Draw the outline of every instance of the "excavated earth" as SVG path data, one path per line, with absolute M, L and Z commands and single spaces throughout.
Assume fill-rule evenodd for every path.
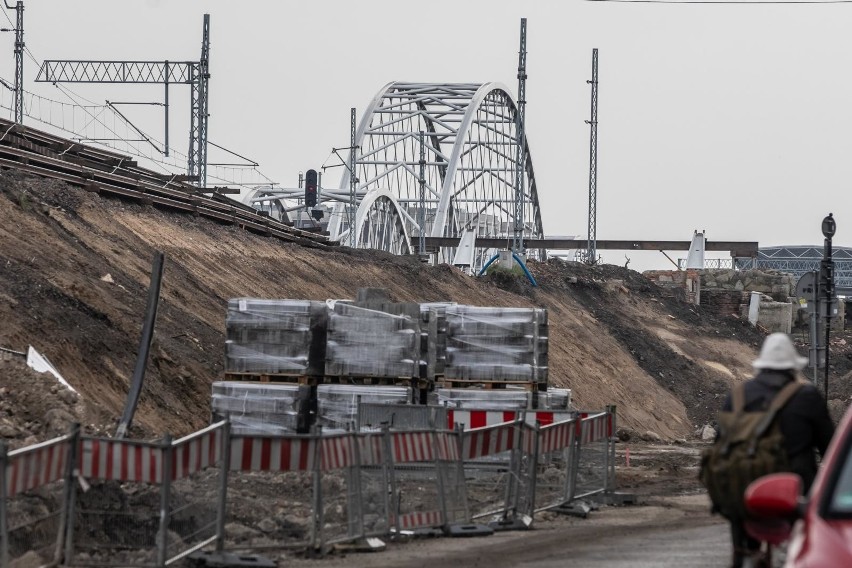
M 592 267 L 556 260 L 529 264 L 539 286 L 533 289 L 523 278 L 502 272 L 476 280 L 446 265 L 430 267 L 413 258 L 324 246 L 306 247 L 248 233 L 240 228 L 132 202 L 103 197 L 63 183 L 8 170 L 0 173 L 0 305 L 0 347 L 23 352 L 30 344 L 46 356 L 81 396 L 69 396 L 51 380 L 22 369 L 17 357 L 4 357 L 0 367 L 0 434 L 13 446 L 54 433 L 66 419 L 78 418 L 87 432 L 112 433 L 124 406 L 138 347 L 153 255 L 158 249 L 167 255 L 154 342 L 132 434 L 144 438 L 185 434 L 202 427 L 209 421 L 211 383 L 223 378 L 226 301 L 234 297 L 297 298 L 305 299 L 352 298 L 359 287 L 385 287 L 396 301 L 452 301 L 474 305 L 546 307 L 550 314 L 550 384 L 572 389 L 576 407 L 599 410 L 609 403 L 617 405 L 619 426 L 629 433 L 667 440 L 686 438 L 711 421 L 729 384 L 747 378 L 763 334 L 735 317 L 721 318 L 667 295 L 637 272 L 610 265 Z
M 185 435 L 209 423 L 211 383 L 223 379 L 226 305 L 231 297 L 316 299 L 352 298 L 359 287 L 384 287 L 396 301 L 452 301 L 471 305 L 547 307 L 549 314 L 550 385 L 572 389 L 575 407 L 593 410 L 616 404 L 619 430 L 618 488 L 646 496 L 649 506 L 630 516 L 641 527 L 661 511 L 677 510 L 660 527 L 678 526 L 686 518 L 712 524 L 720 521 L 707 515 L 707 502 L 696 482 L 698 432 L 713 419 L 730 384 L 747 379 L 764 334 L 736 317 L 719 317 L 669 295 L 634 270 L 608 265 L 593 267 L 556 260 L 528 263 L 539 285 L 533 289 L 524 278 L 501 271 L 476 280 L 447 265 L 432 267 L 411 258 L 320 245 L 306 246 L 288 243 L 189 215 L 91 193 L 64 183 L 8 170 L 0 172 L 0 364 L 0 440 L 19 448 L 65 432 L 76 420 L 88 434 L 112 435 L 122 412 L 136 358 L 154 253 L 161 250 L 167 255 L 158 316 L 146 378 L 130 436 L 145 439 Z M 852 334 L 837 333 L 832 344 L 831 406 L 836 415 L 844 410 L 852 393 Z M 251 487 L 243 508 L 230 514 L 249 526 L 276 515 L 279 492 Z M 66 390 L 51 375 L 32 372 L 18 354 L 31 346 L 46 356 L 79 394 Z M 569 531 L 575 522 L 545 517 L 543 527 Z M 385 558 L 392 566 L 407 562 L 405 553 Z M 620 513 L 613 514 L 610 526 L 621 526 Z M 630 448 L 634 465 L 627 467 Z

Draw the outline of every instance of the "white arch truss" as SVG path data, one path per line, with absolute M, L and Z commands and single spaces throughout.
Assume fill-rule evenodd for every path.
M 516 159 L 518 142 L 516 119 L 517 106 L 507 87 L 497 83 L 434 84 L 395 82 L 387 85 L 378 93 L 364 113 L 356 131 L 355 166 L 357 204 L 366 206 L 372 193 L 383 191 L 392 196 L 399 209 L 398 217 L 405 236 L 415 243 L 422 230 L 426 236 L 459 237 L 465 229 L 473 229 L 478 236 L 505 238 L 509 247 L 514 232 L 517 177 Z M 522 214 L 524 238 L 541 238 L 543 233 L 537 190 L 529 145 L 526 140 Z M 350 190 L 350 171 L 343 174 L 329 225 L 330 236 L 347 244 L 347 203 Z M 424 132 L 425 160 L 424 224 L 420 226 L 420 131 Z M 474 265 L 481 266 L 494 251 L 478 249 Z M 452 260 L 453 249 L 441 249 L 438 260 L 448 262 Z
M 383 189 L 370 192 L 361 202 L 358 208 L 355 225 L 356 229 L 356 247 L 380 250 L 400 255 L 412 254 L 405 215 L 397 203 L 395 197 L 388 191 Z

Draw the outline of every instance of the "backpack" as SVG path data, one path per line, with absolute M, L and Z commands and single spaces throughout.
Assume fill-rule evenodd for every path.
M 772 400 L 767 410 L 755 412 L 745 412 L 745 385 L 741 383 L 732 389 L 732 411 L 722 411 L 719 416 L 719 435 L 714 445 L 702 451 L 699 478 L 708 491 L 714 509 L 728 519 L 737 518 L 742 519 L 749 516 L 745 507 L 744 494 L 749 484 L 761 476 L 778 472 L 789 471 L 789 461 L 780 427 L 775 418 L 777 414 L 804 383 L 795 380 L 780 390 Z

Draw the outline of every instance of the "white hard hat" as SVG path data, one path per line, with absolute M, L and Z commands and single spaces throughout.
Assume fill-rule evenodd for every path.
M 766 338 L 763 344 L 759 357 L 753 362 L 753 366 L 757 369 L 762 369 L 783 370 L 790 369 L 801 370 L 808 364 L 808 358 L 799 356 L 795 347 L 787 334 L 781 333 L 773 333 Z

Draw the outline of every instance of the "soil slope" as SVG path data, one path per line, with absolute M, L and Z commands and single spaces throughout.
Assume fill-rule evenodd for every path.
M 591 409 L 617 404 L 619 426 L 641 433 L 652 431 L 667 439 L 686 437 L 711 420 L 729 383 L 747 378 L 762 335 L 735 318 L 721 319 L 669 297 L 638 273 L 615 266 L 590 267 L 559 261 L 529 264 L 539 288 L 511 275 L 497 274 L 475 280 L 448 266 L 424 266 L 415 259 L 347 249 L 309 248 L 251 234 L 238 228 L 131 202 L 104 198 L 57 181 L 32 177 L 12 170 L 0 173 L 0 307 L 0 347 L 23 351 L 30 344 L 46 355 L 82 396 L 72 404 L 88 430 L 112 433 L 122 410 L 136 357 L 154 250 L 165 251 L 166 263 L 156 332 L 133 435 L 144 437 L 185 434 L 207 423 L 211 382 L 222 379 L 226 304 L 230 297 L 303 298 L 307 299 L 352 298 L 359 287 L 386 287 L 396 301 L 452 301 L 474 305 L 546 307 L 550 313 L 550 379 L 553 386 L 572 388 L 576 406 Z M 13 363 L 0 361 L 0 385 L 7 393 L 46 389 Z M 0 422 L 17 427 L 19 439 L 40 430 L 51 417 L 29 416 L 27 426 L 0 408 Z

